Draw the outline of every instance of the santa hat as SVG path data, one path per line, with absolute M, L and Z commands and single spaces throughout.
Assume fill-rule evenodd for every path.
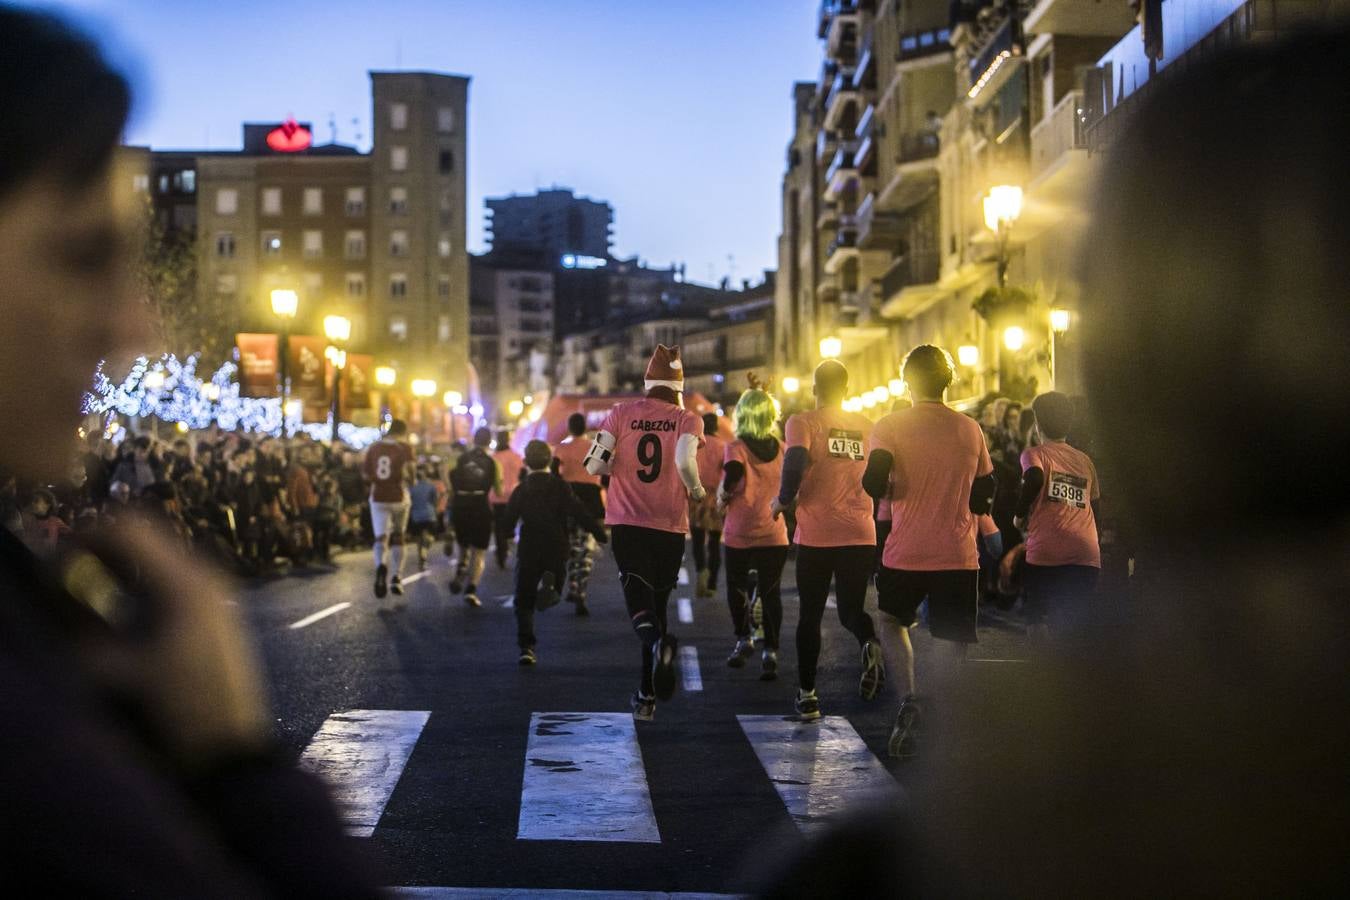
M 657 387 L 664 387 L 677 392 L 683 392 L 684 375 L 679 346 L 669 347 L 658 344 L 647 366 L 645 377 L 645 390 L 649 391 Z

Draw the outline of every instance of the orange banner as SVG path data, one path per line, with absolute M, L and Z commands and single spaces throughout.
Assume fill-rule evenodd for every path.
M 278 396 L 279 341 L 277 334 L 238 333 L 235 338 L 239 354 L 239 370 L 240 396 L 252 398 L 269 398 Z
M 341 399 L 344 419 L 351 420 L 347 410 L 367 409 L 371 407 L 371 388 L 374 364 L 373 355 L 348 353 L 346 367 L 344 371 Z
M 289 337 L 288 370 L 291 385 L 290 396 L 308 403 L 322 404 L 328 401 L 328 383 L 325 379 L 325 353 L 326 342 L 323 337 L 304 335 L 294 335 Z

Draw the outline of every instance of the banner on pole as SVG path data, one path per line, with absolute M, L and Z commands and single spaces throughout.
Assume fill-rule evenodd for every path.
M 294 335 L 289 338 L 289 375 L 291 383 L 291 397 L 315 404 L 325 403 L 328 399 L 328 385 L 324 378 L 325 368 L 324 354 L 326 342 L 323 337 L 304 335 Z
M 270 398 L 278 396 L 279 340 L 276 334 L 240 333 L 235 336 L 239 355 L 239 372 L 240 396 L 250 398 Z

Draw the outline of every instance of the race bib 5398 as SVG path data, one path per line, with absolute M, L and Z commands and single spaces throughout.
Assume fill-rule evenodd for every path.
M 1047 489 L 1047 496 L 1050 501 L 1062 503 L 1081 509 L 1086 507 L 1088 501 L 1087 492 L 1087 479 L 1082 477 L 1060 472 L 1051 472 Z
M 838 429 L 831 429 L 828 434 L 827 443 L 828 454 L 832 457 L 860 461 L 864 459 L 863 444 L 863 436 L 861 432 Z

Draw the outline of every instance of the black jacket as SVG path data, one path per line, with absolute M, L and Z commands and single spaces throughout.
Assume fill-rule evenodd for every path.
M 513 491 L 507 506 L 508 525 L 514 530 L 517 521 L 521 522 L 520 535 L 520 553 L 525 554 L 566 554 L 570 543 L 569 518 L 594 535 L 603 543 L 608 539 L 601 524 L 591 515 L 562 478 L 549 472 L 531 472 Z

